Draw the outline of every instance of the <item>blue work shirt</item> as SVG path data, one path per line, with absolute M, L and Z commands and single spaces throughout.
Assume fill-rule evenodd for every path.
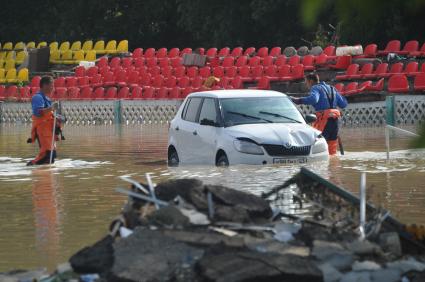
M 329 105 L 329 101 L 325 92 L 326 90 L 331 97 L 331 86 L 323 82 L 321 82 L 311 87 L 310 96 L 306 97 L 300 98 L 300 103 L 303 104 L 312 105 L 316 111 L 321 111 L 336 107 L 345 108 L 347 105 L 347 101 L 334 87 L 334 94 L 333 105 Z
M 41 115 L 41 110 L 47 108 L 51 107 L 52 102 L 51 101 L 51 100 L 40 91 L 33 96 L 31 101 L 32 107 L 32 111 L 34 116 L 40 117 Z

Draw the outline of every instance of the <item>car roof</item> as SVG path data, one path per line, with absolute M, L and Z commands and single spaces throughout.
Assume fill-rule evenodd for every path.
M 270 97 L 282 97 L 282 96 L 286 97 L 287 95 L 283 93 L 275 91 L 269 90 L 263 90 L 243 89 L 239 89 L 237 90 L 217 90 L 198 92 L 190 94 L 188 97 L 207 97 L 223 99 L 230 98 L 241 98 Z

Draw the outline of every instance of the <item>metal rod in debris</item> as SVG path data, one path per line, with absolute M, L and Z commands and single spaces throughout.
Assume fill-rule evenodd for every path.
M 360 228 L 361 236 L 364 240 L 365 236 L 365 232 L 366 216 L 366 173 L 364 172 L 363 171 L 361 175 L 360 186 Z
M 148 184 L 148 186 L 150 193 L 151 197 L 155 200 L 157 200 L 153 186 L 153 184 L 149 173 L 146 173 L 145 176 L 147 180 Z M 155 204 L 155 208 L 158 210 L 160 208 L 158 204 L 156 202 Z
M 209 190 L 207 194 L 208 210 L 209 214 L 209 218 L 212 219 L 214 218 L 214 203 L 212 198 L 212 194 Z
M 138 182 L 132 179 L 127 176 L 120 176 L 120 179 L 124 181 L 128 182 L 136 186 L 136 188 L 137 188 L 146 194 L 149 195 L 149 192 Z
M 146 201 L 156 204 L 164 206 L 168 206 L 169 205 L 168 203 L 161 200 L 150 198 L 152 197 L 142 195 L 138 193 L 133 192 L 123 188 L 116 188 L 116 190 L 115 191 L 122 194 Z

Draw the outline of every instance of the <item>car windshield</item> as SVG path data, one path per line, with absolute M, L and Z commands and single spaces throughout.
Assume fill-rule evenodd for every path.
M 243 124 L 264 123 L 304 123 L 303 117 L 293 103 L 286 97 L 282 96 L 283 97 L 266 97 L 244 98 L 226 98 L 220 100 L 224 117 L 224 123 L 226 127 Z

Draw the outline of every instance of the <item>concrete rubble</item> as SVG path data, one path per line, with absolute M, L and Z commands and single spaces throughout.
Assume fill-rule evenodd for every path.
M 71 257 L 68 264 L 60 265 L 54 274 L 36 273 L 29 280 L 24 274 L 0 273 L 0 281 L 88 281 L 272 281 L 421 281 L 425 276 L 425 254 L 411 255 L 403 252 L 402 244 L 396 232 L 382 232 L 372 238 L 362 240 L 354 226 L 336 227 L 325 220 L 305 219 L 285 214 L 273 208 L 269 201 L 257 196 L 221 186 L 206 185 L 195 178 L 165 181 L 154 188 L 143 184 L 134 184 L 127 192 L 129 199 L 120 216 L 112 222 L 109 234 L 93 245 L 82 249 Z

